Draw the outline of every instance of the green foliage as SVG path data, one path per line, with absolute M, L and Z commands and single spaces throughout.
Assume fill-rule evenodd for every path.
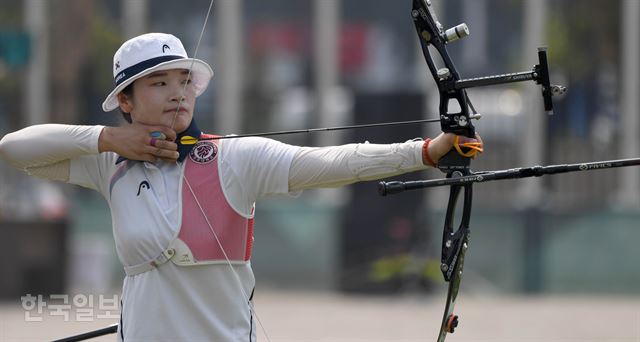
M 437 282 L 442 280 L 439 261 L 434 259 L 429 258 L 422 260 L 418 260 L 407 254 L 400 254 L 400 255 L 384 257 L 377 260 L 371 265 L 370 275 L 370 279 L 377 282 L 383 282 L 401 278 L 405 278 L 409 276 L 413 276 L 419 279 L 426 280 L 430 282 Z
M 97 13 L 91 23 L 89 60 L 87 62 L 87 67 L 92 74 L 92 86 L 94 90 L 103 92 L 108 89 L 112 88 L 113 84 L 112 66 L 113 60 L 113 55 L 122 43 L 122 38 L 117 29 L 115 24 L 108 21 L 108 19 L 99 13 Z

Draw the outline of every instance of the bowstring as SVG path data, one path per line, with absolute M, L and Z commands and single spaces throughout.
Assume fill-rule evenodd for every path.
M 204 217 L 209 229 L 210 230 L 225 258 L 227 264 L 239 285 L 239 287 L 246 302 L 248 303 L 250 312 L 256 319 L 267 341 L 271 341 L 265 328 L 255 308 L 251 299 L 245 290 L 241 279 L 239 275 L 228 256 L 224 248 L 220 239 L 214 229 L 189 182 L 186 175 L 183 175 L 183 178 L 200 211 Z M 198 52 L 207 24 L 209 18 L 213 8 L 214 0 L 211 0 L 209 5 L 201 31 L 199 36 L 188 72 L 187 76 L 187 80 L 184 85 L 182 91 L 172 122 L 171 127 L 173 129 L 183 101 L 185 100 L 186 89 L 190 82 L 193 68 Z
M 171 127 L 173 129 L 175 125 L 175 122 L 183 101 L 184 101 L 187 86 L 189 85 L 194 64 L 197 57 L 198 52 L 207 24 L 209 18 L 213 7 L 214 0 L 211 0 L 205 17 L 204 23 L 201 30 L 195 49 L 190 65 L 187 76 L 187 80 L 184 85 L 182 91 L 172 122 Z
M 218 236 L 203 209 L 195 193 L 185 175 L 184 180 L 198 207 L 202 213 L 208 226 L 216 241 L 226 260 L 228 265 L 237 281 L 240 285 L 240 289 L 248 304 L 251 312 L 256 318 L 256 320 L 260 326 L 264 334 L 266 339 L 270 342 L 270 340 L 265 328 L 260 319 L 248 294 L 242 285 L 241 279 L 239 275 L 233 266 Z

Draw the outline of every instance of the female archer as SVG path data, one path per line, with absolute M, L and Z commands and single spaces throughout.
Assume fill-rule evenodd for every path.
M 171 34 L 149 33 L 128 40 L 115 53 L 113 63 L 114 88 L 101 106 L 107 112 L 119 108 L 129 123 L 120 127 L 45 124 L 28 127 L 5 136 L 0 142 L 0 154 L 8 163 L 30 175 L 80 185 L 100 192 L 109 204 L 117 253 L 126 273 L 122 291 L 121 320 L 118 333 L 120 340 L 254 341 L 256 332 L 252 299 L 255 282 L 250 262 L 253 240 L 254 203 L 259 199 L 277 194 L 292 194 L 305 189 L 342 186 L 360 181 L 377 179 L 433 167 L 444 154 L 451 150 L 456 137 L 451 134 L 441 134 L 434 139 L 416 140 L 393 144 L 353 144 L 325 147 L 305 147 L 288 145 L 271 139 L 254 137 L 225 139 L 202 133 L 193 119 L 196 98 L 205 91 L 213 74 L 211 67 L 203 61 L 188 57 L 180 40 Z M 482 141 L 474 139 L 462 138 L 471 149 L 482 150 Z

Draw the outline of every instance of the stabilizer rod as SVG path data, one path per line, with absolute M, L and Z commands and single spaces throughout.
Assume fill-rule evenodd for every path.
M 384 182 L 384 181 L 378 183 L 378 193 L 383 196 L 400 193 L 409 190 L 414 190 L 426 188 L 445 186 L 462 185 L 499 180 L 524 178 L 572 172 L 589 171 L 640 165 L 640 158 L 590 162 L 583 163 L 528 167 L 503 170 L 475 172 L 469 175 L 458 177 L 404 182 L 400 181 Z

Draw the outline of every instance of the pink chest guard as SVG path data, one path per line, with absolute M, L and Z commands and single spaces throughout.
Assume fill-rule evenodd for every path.
M 171 247 L 175 250 L 175 255 L 171 259 L 175 264 L 182 265 L 210 264 L 215 263 L 227 263 L 227 259 L 233 263 L 246 263 L 250 260 L 253 246 L 253 212 L 251 217 L 245 217 L 241 215 L 231 207 L 226 198 L 221 184 L 218 165 L 219 142 L 212 140 L 198 142 L 186 160 L 181 192 L 182 198 L 182 216 L 180 232 Z M 202 137 L 213 137 L 208 134 Z

